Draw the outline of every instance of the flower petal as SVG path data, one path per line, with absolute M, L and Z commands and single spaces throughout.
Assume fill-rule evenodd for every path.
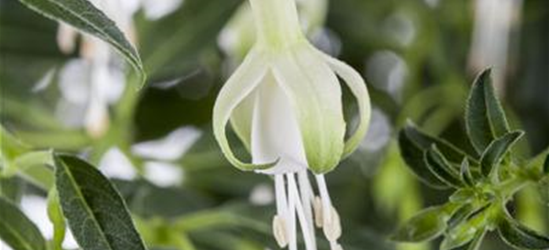
M 256 95 L 257 94 L 255 89 L 251 94 L 244 98 L 240 104 L 232 111 L 232 114 L 230 119 L 231 125 L 233 129 L 248 151 L 251 152 L 251 141 L 252 121 L 255 104 Z
M 267 71 L 268 66 L 263 54 L 259 53 L 255 50 L 252 50 L 245 59 L 244 61 L 228 80 L 220 91 L 215 104 L 213 112 L 213 125 L 214 135 L 220 146 L 225 156 L 231 164 L 240 169 L 246 171 L 269 168 L 273 166 L 276 162 L 261 164 L 257 164 L 245 163 L 235 157 L 226 136 L 226 126 L 231 116 L 232 111 L 237 107 L 239 103 L 251 93 L 264 77 Z
M 341 89 L 336 76 L 324 62 L 322 58 L 317 55 L 309 44 L 303 44 L 288 51 L 280 53 L 275 59 L 273 67 L 273 72 L 277 82 L 287 95 L 296 114 L 301 133 L 307 161 L 311 170 L 318 174 L 329 172 L 338 164 L 342 154 L 344 145 L 345 122 L 343 116 L 341 96 Z
M 371 108 L 370 99 L 366 84 L 360 74 L 347 64 L 331 57 L 327 55 L 323 54 L 324 57 L 331 69 L 333 69 L 344 81 L 358 101 L 360 119 L 358 127 L 345 143 L 343 158 L 349 155 L 357 148 L 367 132 L 369 125 L 371 114 Z

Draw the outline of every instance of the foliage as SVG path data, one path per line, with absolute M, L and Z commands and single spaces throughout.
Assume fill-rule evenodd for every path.
M 439 249 L 447 250 L 459 248 L 468 250 L 479 249 L 486 232 L 496 230 L 505 242 L 518 249 L 545 249 L 549 247 L 549 237 L 540 234 L 526 227 L 510 216 L 508 206 L 515 194 L 528 185 L 542 185 L 549 177 L 542 164 L 530 164 L 518 163 L 512 148 L 513 144 L 523 136 L 524 132 L 519 130 L 511 131 L 500 103 L 494 92 L 490 77 L 490 70 L 485 70 L 474 82 L 467 101 L 465 121 L 469 139 L 476 150 L 477 154 L 468 154 L 442 139 L 425 134 L 410 123 L 399 134 L 399 145 L 404 159 L 412 171 L 426 184 L 434 188 L 454 190 L 446 204 L 425 210 L 419 213 L 407 222 L 394 235 L 394 240 L 406 242 L 418 242 L 432 239 L 442 234 L 444 238 Z

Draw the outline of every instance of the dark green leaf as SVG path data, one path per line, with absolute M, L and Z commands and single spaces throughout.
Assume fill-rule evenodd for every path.
M 56 168 L 56 185 L 61 203 L 62 210 L 77 241 L 84 250 L 142 250 L 146 249 L 134 226 L 125 204 L 119 193 L 103 175 L 91 165 L 75 157 L 67 155 L 55 155 L 54 159 Z
M 4 198 L 0 197 L 0 238 L 9 246 L 15 250 L 46 250 L 46 242 L 37 227 L 12 203 Z
M 443 207 L 431 207 L 420 212 L 409 220 L 392 235 L 391 239 L 400 242 L 419 242 L 431 240 L 442 234 L 446 228 L 446 222 L 448 215 L 447 208 Z
M 500 103 L 495 94 L 490 75 L 492 70 L 487 69 L 478 76 L 473 85 L 467 102 L 466 113 L 465 117 L 466 123 L 466 129 L 472 144 L 478 153 L 481 154 L 492 141 L 506 134 L 509 130 L 509 126 L 505 115 Z
M 427 150 L 431 148 L 432 145 L 436 145 L 442 154 L 451 162 L 456 163 L 460 163 L 466 156 L 469 160 L 474 161 L 471 157 L 467 157 L 466 153 L 450 143 L 442 139 L 431 136 L 424 132 L 420 130 L 409 120 L 407 124 L 403 130 L 407 136 L 423 150 Z
M 424 159 L 432 173 L 436 176 L 442 181 L 451 186 L 458 188 L 462 186 L 462 182 L 461 182 L 459 174 L 451 165 L 446 158 L 442 154 L 434 144 L 429 150 L 425 152 Z
M 422 182 L 431 187 L 439 189 L 443 189 L 448 188 L 447 184 L 443 182 L 430 171 L 426 164 L 424 160 L 424 150 L 420 147 L 409 138 L 405 130 L 401 130 L 398 138 L 400 151 L 403 159 L 412 171 Z
M 460 177 L 463 182 L 470 186 L 475 186 L 476 182 L 471 172 L 469 161 L 468 162 L 467 158 L 464 158 L 461 164 L 460 169 Z
M 25 5 L 49 18 L 67 23 L 79 30 L 97 37 L 113 46 L 129 63 L 136 71 L 142 85 L 146 77 L 140 57 L 132 45 L 127 40 L 122 32 L 118 28 L 115 23 L 106 16 L 102 11 L 98 9 L 89 2 L 85 0 L 19 0 Z
M 513 131 L 515 132 L 508 133 L 501 137 L 493 141 L 486 149 L 481 158 L 481 170 L 482 174 L 486 177 L 493 173 L 497 173 L 497 167 L 505 155 L 509 150 L 514 143 L 523 136 L 524 132 L 520 131 Z
M 549 237 L 540 234 L 526 227 L 513 219 L 509 216 L 507 216 L 501 220 L 498 225 L 498 230 L 499 234 L 504 241 L 510 245 L 519 248 L 524 249 L 541 250 L 549 248 Z

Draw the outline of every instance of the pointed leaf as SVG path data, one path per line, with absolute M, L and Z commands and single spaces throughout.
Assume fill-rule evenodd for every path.
M 38 229 L 17 206 L 0 196 L 0 238 L 9 246 L 15 250 L 46 250 L 46 242 L 42 235 Z
M 460 188 L 463 184 L 460 179 L 459 173 L 455 170 L 444 156 L 440 152 L 434 144 L 424 155 L 424 159 L 429 169 L 436 176 L 442 181 L 456 188 Z
M 394 233 L 391 237 L 392 240 L 402 242 L 419 242 L 432 240 L 443 233 L 446 228 L 446 222 L 448 215 L 448 208 L 444 207 L 431 207 L 420 212 L 409 220 Z
M 513 219 L 508 215 L 502 219 L 498 225 L 498 231 L 501 238 L 508 244 L 517 248 L 524 249 L 538 250 L 549 249 L 549 237 L 540 234 L 526 227 Z
M 448 185 L 442 181 L 430 171 L 428 166 L 424 159 L 424 155 L 425 153 L 422 147 L 421 147 L 409 138 L 408 134 L 404 128 L 399 134 L 398 139 L 401 156 L 412 171 L 423 183 L 433 188 L 440 189 L 444 189 L 448 188 Z
M 475 208 L 473 205 L 469 204 L 465 204 L 455 211 L 449 219 L 447 223 L 449 231 L 450 230 L 454 228 L 461 223 L 466 219 L 474 212 L 475 212 Z
M 497 167 L 505 155 L 509 150 L 514 143 L 523 136 L 524 132 L 520 131 L 513 131 L 515 132 L 508 133 L 501 137 L 493 141 L 486 149 L 481 158 L 481 173 L 487 178 L 490 174 L 497 173 Z
M 467 244 L 463 246 L 456 249 L 457 250 L 476 250 L 480 249 L 480 247 L 484 238 L 486 234 L 486 230 L 482 230 L 484 231 L 479 231 L 473 240 Z
M 490 76 L 492 70 L 486 70 L 478 76 L 473 85 L 467 102 L 466 113 L 465 117 L 466 123 L 466 129 L 473 146 L 480 155 L 491 142 L 509 132 L 509 126 L 506 117 L 499 101 L 496 96 Z
M 135 70 L 139 79 L 140 85 L 144 84 L 146 78 L 141 60 L 135 49 L 124 36 L 123 32 L 118 29 L 115 23 L 106 16 L 102 11 L 98 9 L 86 0 L 19 0 L 31 9 L 49 18 L 67 23 L 79 30 L 99 38 L 114 47 L 128 62 Z
M 432 145 L 436 145 L 439 150 L 450 162 L 455 163 L 462 163 L 463 158 L 467 158 L 473 163 L 477 163 L 474 159 L 458 148 L 450 143 L 442 139 L 437 138 L 426 133 L 420 130 L 410 121 L 408 121 L 407 124 L 403 130 L 405 131 L 408 137 L 424 150 L 428 150 Z
M 70 155 L 55 155 L 54 160 L 56 168 L 56 184 L 63 213 L 75 238 L 83 250 L 146 250 L 144 244 L 136 230 L 125 203 L 119 193 L 107 179 L 96 169 L 86 162 Z
M 440 250 L 448 250 L 457 248 L 465 245 L 475 239 L 481 233 L 485 231 L 486 225 L 491 214 L 489 208 L 491 204 L 489 204 L 481 208 L 468 215 L 466 219 L 457 225 L 452 228 L 446 233 L 446 237 L 441 244 Z

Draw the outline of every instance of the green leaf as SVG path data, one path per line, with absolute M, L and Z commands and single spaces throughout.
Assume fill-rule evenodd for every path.
M 66 223 L 64 218 L 62 212 L 60 204 L 58 192 L 57 192 L 56 188 L 51 188 L 48 194 L 47 212 L 49 220 L 53 224 L 54 230 L 53 238 L 51 242 L 51 245 L 54 250 L 63 250 L 62 245 L 65 237 L 66 229 Z
M 420 146 L 410 139 L 405 129 L 402 129 L 399 134 L 398 139 L 401 155 L 405 162 L 416 176 L 424 183 L 429 186 L 433 188 L 440 189 L 444 189 L 448 188 L 448 185 L 442 181 L 430 171 L 424 159 L 424 150 Z
M 540 234 L 526 227 L 507 215 L 499 222 L 498 227 L 498 231 L 501 238 L 508 244 L 517 248 L 524 249 L 538 250 L 549 249 L 549 237 Z
M 487 69 L 478 76 L 473 85 L 468 98 L 465 117 L 466 127 L 467 132 L 473 146 L 480 155 L 492 141 L 504 135 L 509 132 L 509 126 L 505 115 L 500 103 L 495 94 L 490 75 L 492 70 Z
M 118 192 L 113 186 L 99 171 L 89 164 L 75 157 L 67 155 L 54 155 L 55 164 L 56 186 L 59 196 L 62 210 L 77 241 L 84 250 L 142 250 L 146 249 L 140 237 L 135 228 L 125 203 Z
M 407 136 L 419 146 L 424 150 L 429 150 L 434 143 L 440 151 L 450 162 L 455 163 L 461 163 L 463 159 L 467 157 L 472 163 L 476 163 L 474 159 L 458 148 L 445 140 L 441 139 L 431 136 L 424 132 L 420 130 L 410 121 L 408 121 L 404 129 L 403 129 Z
M 456 188 L 460 188 L 463 184 L 461 181 L 459 174 L 451 165 L 445 157 L 440 152 L 434 144 L 424 155 L 424 159 L 429 169 L 436 176 L 442 181 L 451 186 Z
M 37 227 L 27 218 L 25 214 L 18 209 L 17 206 L 0 196 L 0 238 L 9 246 L 15 250 L 46 250 L 46 242 Z
M 465 220 L 463 220 L 452 228 L 446 233 L 446 236 L 441 244 L 440 249 L 443 250 L 456 249 L 454 248 L 462 247 L 476 238 L 479 237 L 479 233 L 484 233 L 486 226 L 491 214 L 490 208 L 489 210 L 491 204 L 482 207 L 469 214 Z
M 509 150 L 514 143 L 523 136 L 524 132 L 522 131 L 513 131 L 515 132 L 508 133 L 497 139 L 491 142 L 482 155 L 481 160 L 481 171 L 484 176 L 487 177 L 491 174 L 497 173 L 497 167 L 500 163 L 503 158 Z
M 402 242 L 419 242 L 431 240 L 442 234 L 446 228 L 446 221 L 448 217 L 448 207 L 431 207 L 420 212 L 409 220 L 391 236 L 391 240 Z
M 455 211 L 449 219 L 447 223 L 449 231 L 450 230 L 454 228 L 459 224 L 462 222 L 472 214 L 475 210 L 474 206 L 470 204 L 465 204 Z
M 484 231 L 479 231 L 473 240 L 467 244 L 463 246 L 456 249 L 457 250 L 477 250 L 479 249 L 486 234 L 486 230 L 482 230 Z
M 31 9 L 49 18 L 67 23 L 79 30 L 99 38 L 113 46 L 128 62 L 135 70 L 140 81 L 140 87 L 144 84 L 146 77 L 140 57 L 135 49 L 124 36 L 123 32 L 119 30 L 115 23 L 106 16 L 103 12 L 92 5 L 89 1 L 83 0 L 19 0 Z

